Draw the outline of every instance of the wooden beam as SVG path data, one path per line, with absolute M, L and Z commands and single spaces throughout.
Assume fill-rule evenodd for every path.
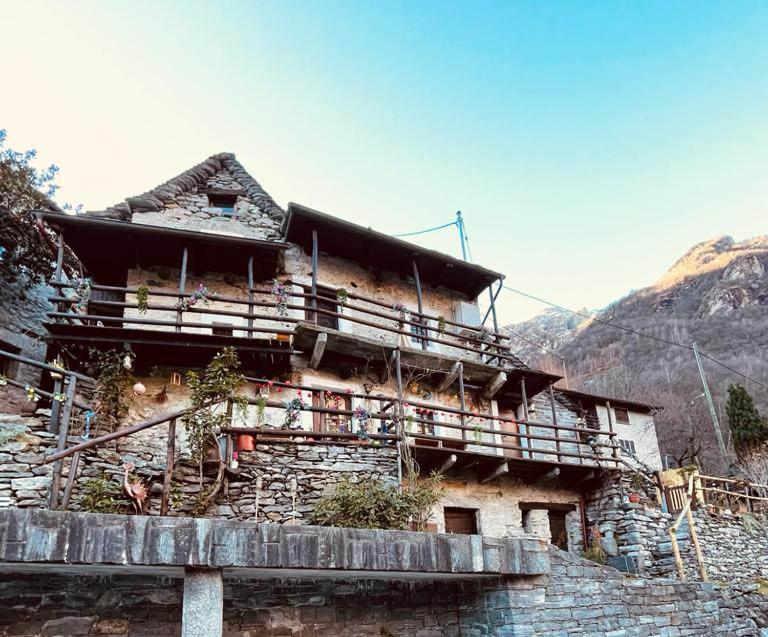
M 167 445 L 166 464 L 162 492 L 160 511 L 161 516 L 167 515 L 169 509 L 171 485 L 173 478 L 175 451 L 175 441 L 176 419 L 172 418 L 169 423 Z
M 464 412 L 466 412 L 466 406 L 464 382 L 463 369 L 463 364 L 459 362 L 458 374 L 459 390 L 460 408 L 462 413 L 460 415 L 460 424 L 464 427 L 466 423 L 466 418 Z M 462 429 L 462 436 L 465 441 L 467 438 L 467 434 L 466 430 Z
M 505 474 L 509 473 L 509 469 L 507 461 L 504 461 L 501 463 L 488 473 L 484 476 L 480 478 L 479 483 L 485 483 L 497 478 Z
M 250 255 L 248 259 L 247 268 L 248 299 L 248 322 L 247 324 L 249 328 L 253 328 L 254 323 L 253 318 L 254 307 L 253 303 L 254 299 L 254 294 L 253 290 L 254 286 L 254 271 L 253 266 L 254 262 L 253 255 Z M 253 338 L 253 333 L 249 331 L 246 336 L 249 338 Z
M 317 336 L 314 346 L 310 364 L 313 369 L 317 369 L 322 359 L 326 346 L 328 338 L 328 334 L 324 332 L 320 332 Z
M 187 273 L 188 263 L 188 250 L 186 245 L 183 250 L 179 287 L 179 303 L 183 301 L 185 290 Z M 181 310 L 177 310 L 176 317 L 176 322 L 181 323 L 183 317 Z M 177 332 L 181 332 L 181 326 L 176 324 L 175 331 Z
M 437 472 L 437 473 L 441 474 L 446 472 L 451 467 L 456 464 L 457 460 L 457 454 L 451 454 L 444 460 Z
M 498 372 L 495 376 L 491 378 L 483 389 L 481 394 L 484 399 L 489 400 L 500 390 L 507 380 L 507 376 L 505 372 Z
M 419 272 L 416 261 L 416 257 L 412 259 L 413 274 L 416 286 L 417 296 L 417 308 L 419 315 L 418 323 L 422 323 L 423 319 L 421 315 L 423 312 L 423 305 L 422 288 L 421 288 Z M 428 341 L 425 339 L 420 340 L 423 351 L 428 349 Z M 425 329 L 423 332 L 426 337 L 427 331 Z
M 570 483 L 574 486 L 578 486 L 583 484 L 595 478 L 596 475 L 594 471 L 588 471 L 584 476 L 573 483 Z
M 538 479 L 542 481 L 558 477 L 560 474 L 560 467 L 555 467 L 540 476 Z
M 73 489 L 80 460 L 81 452 L 76 452 L 72 458 L 70 465 L 69 472 L 62 501 L 60 507 L 63 511 L 67 509 L 70 501 L 71 495 Z
M 462 363 L 458 362 L 455 362 L 450 369 L 446 372 L 444 377 L 439 384 L 437 388 L 438 393 L 444 392 L 458 379 L 460 372 Z
M 316 310 L 318 306 L 317 304 L 318 258 L 319 251 L 318 244 L 318 231 L 313 229 L 312 234 L 312 267 L 311 290 L 312 298 L 311 303 L 311 307 Z M 312 321 L 317 325 L 317 312 L 313 312 Z
M 71 415 L 75 399 L 77 379 L 69 375 L 66 393 L 66 400 L 62 412 L 61 420 L 58 433 L 57 450 L 57 454 L 64 453 L 66 449 Z M 49 496 L 49 509 L 54 510 L 58 509 L 60 483 L 63 463 L 63 459 L 56 459 L 52 473 L 51 488 Z M 50 463 L 52 456 L 50 456 L 48 460 Z

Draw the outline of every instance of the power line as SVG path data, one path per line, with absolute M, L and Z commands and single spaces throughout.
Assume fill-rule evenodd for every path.
M 406 233 L 401 234 L 397 234 L 391 235 L 398 238 L 403 237 L 414 236 L 424 234 L 452 226 L 456 226 L 458 222 L 453 220 L 452 222 L 442 225 L 424 230 Z
M 629 333 L 669 345 L 682 348 L 693 352 L 693 347 L 685 344 L 648 334 L 592 316 L 576 311 L 570 309 L 514 288 L 504 285 L 504 289 L 569 313 L 589 319 L 595 322 Z M 700 356 L 722 367 L 746 380 L 750 381 L 763 388 L 768 389 L 767 385 L 723 363 L 717 359 L 702 352 L 699 352 Z

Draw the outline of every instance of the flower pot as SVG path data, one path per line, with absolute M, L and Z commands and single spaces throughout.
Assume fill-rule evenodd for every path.
M 237 437 L 237 447 L 238 451 L 253 451 L 255 447 L 254 443 L 254 439 L 253 435 L 249 434 L 239 434 Z
M 636 493 L 630 493 L 628 497 L 629 497 L 629 502 L 632 503 L 636 504 L 640 502 L 641 496 L 640 498 L 640 494 Z

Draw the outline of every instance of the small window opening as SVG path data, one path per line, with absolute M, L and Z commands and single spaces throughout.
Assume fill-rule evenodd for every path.
M 477 522 L 477 509 L 454 507 L 444 507 L 445 528 L 446 533 L 474 535 L 478 533 Z
M 636 455 L 636 450 L 634 441 L 626 439 L 619 439 L 618 442 L 621 449 L 625 454 L 631 456 Z
M 208 197 L 209 203 L 209 207 L 216 208 L 221 212 L 222 216 L 234 216 L 235 210 L 235 205 L 237 201 L 237 194 L 224 194 L 216 193 L 218 194 L 209 193 Z
M 615 419 L 617 423 L 626 424 L 630 424 L 629 414 L 628 410 L 623 408 L 614 408 Z
M 233 336 L 233 327 L 231 323 L 219 322 L 212 322 L 212 334 L 220 336 Z
M 318 286 L 317 291 L 318 296 L 317 303 L 317 308 L 322 311 L 317 312 L 317 324 L 320 326 L 338 330 L 339 328 L 339 318 L 327 312 L 339 313 L 338 303 L 336 301 L 336 290 L 323 286 Z M 307 321 L 313 321 L 314 313 L 311 306 L 311 299 L 307 298 L 306 303 L 305 316 Z

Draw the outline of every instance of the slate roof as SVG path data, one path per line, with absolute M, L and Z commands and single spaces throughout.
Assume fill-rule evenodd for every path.
M 208 179 L 224 169 L 241 185 L 245 195 L 252 203 L 271 216 L 281 221 L 286 213 L 253 177 L 249 174 L 232 153 L 220 153 L 211 156 L 206 160 L 158 186 L 142 194 L 131 197 L 102 211 L 87 211 L 85 215 L 126 221 L 130 221 L 133 212 L 149 212 L 162 210 L 166 204 L 173 201 L 180 195 L 206 186 Z

